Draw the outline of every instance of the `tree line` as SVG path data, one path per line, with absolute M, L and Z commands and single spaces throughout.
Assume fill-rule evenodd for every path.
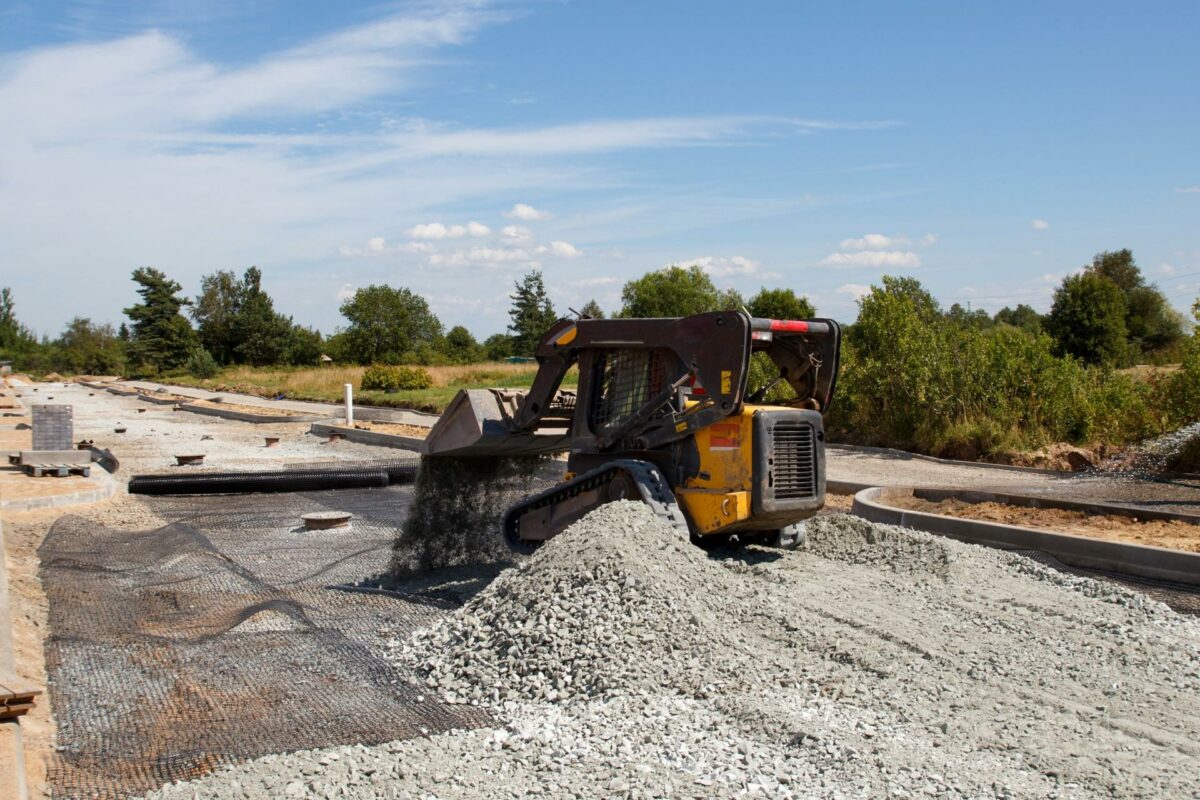
M 75 317 L 59 337 L 38 339 L 17 319 L 11 290 L 0 290 L 0 355 L 25 370 L 99 374 L 162 375 L 182 371 L 208 378 L 227 365 L 316 365 L 323 354 L 343 364 L 427 364 L 466 363 L 531 355 L 545 330 L 561 315 L 572 313 L 596 319 L 606 313 L 593 299 L 578 309 L 555 309 L 540 271 L 533 270 L 514 283 L 507 329 L 479 341 L 462 325 L 446 330 L 425 299 L 407 288 L 376 284 L 359 289 L 339 306 L 346 323 L 328 337 L 276 310 L 256 266 L 239 276 L 229 270 L 203 275 L 197 297 L 183 297 L 181 285 L 156 268 L 142 266 L 131 273 L 139 301 L 123 310 L 128 322 L 118 328 Z M 993 315 L 956 304 L 933 315 L 959 331 L 1017 330 L 1034 339 L 1044 337 L 1051 354 L 1087 365 L 1118 367 L 1146 360 L 1179 360 L 1188 323 L 1146 279 L 1129 250 L 1099 253 L 1089 265 L 1062 281 L 1045 316 L 1026 305 L 1004 308 Z M 645 274 L 624 284 L 616 317 L 671 317 L 722 309 L 745 309 L 754 316 L 793 319 L 816 316 L 811 301 L 790 289 L 764 288 L 748 299 L 733 289 L 719 289 L 699 266 L 673 266 Z M 911 290 L 910 279 L 886 279 L 887 291 Z

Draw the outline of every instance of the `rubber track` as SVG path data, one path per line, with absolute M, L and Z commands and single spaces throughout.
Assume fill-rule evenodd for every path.
M 130 494 L 164 495 L 312 491 L 333 489 L 378 487 L 412 482 L 416 469 L 396 468 L 394 479 L 387 467 L 339 469 L 205 473 L 189 475 L 135 475 L 129 480 L 128 489 Z
M 690 531 L 685 516 L 677 504 L 674 495 L 661 471 L 653 464 L 641 460 L 626 459 L 614 461 L 580 475 L 572 480 L 526 498 L 509 508 L 503 520 L 504 537 L 510 546 L 519 552 L 531 553 L 541 543 L 531 543 L 519 539 L 519 517 L 526 512 L 552 504 L 609 483 L 621 472 L 629 474 L 634 480 L 640 492 L 642 501 L 653 511 L 658 518 L 673 529 L 685 540 L 690 538 Z

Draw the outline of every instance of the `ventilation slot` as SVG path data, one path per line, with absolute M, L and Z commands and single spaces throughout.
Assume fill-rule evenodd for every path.
M 779 422 L 773 427 L 772 482 L 775 500 L 814 498 L 817 493 L 817 471 L 814 429 L 810 424 L 796 422 Z

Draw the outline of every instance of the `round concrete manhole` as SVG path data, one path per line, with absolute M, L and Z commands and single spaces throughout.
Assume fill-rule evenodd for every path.
M 323 530 L 348 526 L 352 517 L 351 512 L 333 511 L 307 513 L 301 516 L 305 528 L 309 530 Z

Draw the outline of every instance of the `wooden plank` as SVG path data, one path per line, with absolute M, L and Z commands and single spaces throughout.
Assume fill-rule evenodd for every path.
M 32 710 L 34 704 L 32 702 L 19 705 L 5 706 L 0 706 L 0 719 L 7 719 L 21 716 Z

